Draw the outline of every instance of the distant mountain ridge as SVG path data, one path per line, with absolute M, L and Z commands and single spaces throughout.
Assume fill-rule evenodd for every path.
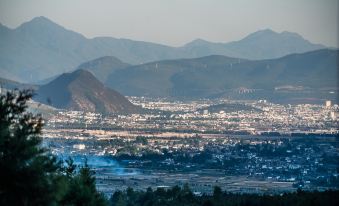
M 282 97 L 292 90 L 305 91 L 303 94 L 299 94 L 300 98 L 304 95 L 309 96 L 309 93 L 322 90 L 326 95 L 321 97 L 317 94 L 313 98 L 326 98 L 331 95 L 336 99 L 336 93 L 330 94 L 324 91 L 332 88 L 334 92 L 338 90 L 338 74 L 339 50 L 334 50 L 324 49 L 300 54 L 292 54 L 278 59 L 260 60 L 248 60 L 215 55 L 191 59 L 167 60 L 133 66 L 113 72 L 106 81 L 106 85 L 117 90 L 125 95 L 134 96 L 161 96 L 205 98 L 226 96 L 232 98 L 237 98 L 246 95 L 251 95 L 255 98 L 266 98 L 270 95 L 274 95 L 278 93 Z
M 54 80 L 47 84 L 39 87 L 37 91 L 37 95 L 34 99 L 45 104 L 61 109 L 68 109 L 82 111 L 98 112 L 107 114 L 114 113 L 132 113 L 140 111 L 142 109 L 132 104 L 128 99 L 127 99 L 119 93 L 111 89 L 107 88 L 88 71 L 80 69 L 70 73 L 66 73 L 61 75 Z
M 224 55 L 238 58 L 253 59 L 265 59 L 281 57 L 287 54 L 296 53 L 300 53 L 323 48 L 325 46 L 310 43 L 299 35 L 287 32 L 277 33 L 270 30 L 265 30 L 253 33 L 239 41 L 227 43 L 214 43 L 203 40 L 197 40 L 180 47 L 172 47 L 153 43 L 123 39 L 119 39 L 108 37 L 98 37 L 89 39 L 78 33 L 69 30 L 59 25 L 44 17 L 37 17 L 25 23 L 14 29 L 10 29 L 3 25 L 0 25 L 0 76 L 2 77 L 24 82 L 37 82 L 41 80 L 67 72 L 72 71 L 81 64 L 88 61 L 105 56 L 113 56 L 129 64 L 139 64 L 168 59 L 189 58 L 193 58 L 211 55 Z
M 132 65 L 123 62 L 117 58 L 112 56 L 105 56 L 83 63 L 78 66 L 76 70 L 86 70 L 91 72 L 96 78 L 102 82 L 106 82 L 107 78 L 111 74 L 115 71 L 121 69 L 131 66 Z
M 260 30 L 251 34 L 240 40 L 227 43 L 214 43 L 206 41 L 201 39 L 197 39 L 185 45 L 183 49 L 191 53 L 196 54 L 202 56 L 207 56 L 213 54 L 249 59 L 254 60 L 269 59 L 278 58 L 289 54 L 296 53 L 303 53 L 309 51 L 325 48 L 325 46 L 318 44 L 314 44 L 304 39 L 300 34 L 285 31 L 280 33 L 278 33 L 269 29 Z
M 7 90 L 20 89 L 30 89 L 34 90 L 38 88 L 38 86 L 31 84 L 26 84 L 22 83 L 7 79 L 3 78 L 0 77 L 0 92 L 2 88 L 3 89 Z
M 324 49 L 300 54 L 292 54 L 278 59 L 260 60 L 248 60 L 217 55 L 207 56 L 199 58 L 157 61 L 140 65 L 133 65 L 122 68 L 115 67 L 120 61 L 113 57 L 104 57 L 87 62 L 73 73 L 62 74 L 47 84 L 40 86 L 38 100 L 46 104 L 50 98 L 52 105 L 59 108 L 77 108 L 69 106 L 71 93 L 80 95 L 87 101 L 92 102 L 87 96 L 94 97 L 94 102 L 105 98 L 106 94 L 99 91 L 106 91 L 105 86 L 94 77 L 96 74 L 107 73 L 105 85 L 118 91 L 125 95 L 134 96 L 139 96 L 185 98 L 216 98 L 220 97 L 234 99 L 266 99 L 281 103 L 322 103 L 326 100 L 331 100 L 339 103 L 337 96 L 338 90 L 338 74 L 339 50 Z M 16 87 L 23 88 L 32 87 L 32 85 L 23 84 L 6 79 L 0 78 L 0 84 L 11 89 Z M 83 71 L 86 68 L 95 72 Z M 103 105 L 101 102 L 95 105 Z M 85 103 L 90 105 L 94 103 Z

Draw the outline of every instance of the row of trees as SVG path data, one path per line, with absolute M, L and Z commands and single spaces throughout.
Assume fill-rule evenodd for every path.
M 113 205 L 111 206 L 156 205 L 162 206 L 169 205 L 256 205 L 339 205 L 338 198 L 339 194 L 338 191 L 316 192 L 301 192 L 277 196 L 243 195 L 231 194 L 223 193 L 220 188 L 216 187 L 212 196 L 195 196 L 187 185 L 182 188 L 177 186 L 167 190 L 163 189 L 158 189 L 154 191 L 150 188 L 146 191 L 134 191 L 131 187 L 124 191 L 116 191 L 109 200 L 103 194 L 98 192 L 96 188 L 94 173 L 85 162 L 83 166 L 76 166 L 71 158 L 64 162 L 59 160 L 47 150 L 41 146 L 41 131 L 43 124 L 41 116 L 30 114 L 27 110 L 27 102 L 33 95 L 32 91 L 27 90 L 10 92 L 0 96 L 0 205 L 76 205 L 80 206 L 85 205 Z
M 118 191 L 113 194 L 110 200 L 111 206 L 169 206 L 173 205 L 178 206 L 314 206 L 321 205 L 332 206 L 339 205 L 339 191 L 309 192 L 299 191 L 295 193 L 291 193 L 280 195 L 269 195 L 247 194 L 235 194 L 223 192 L 220 187 L 215 187 L 212 196 L 202 195 L 204 196 L 195 196 L 187 186 L 181 187 L 176 186 L 166 190 L 162 188 L 159 188 L 153 191 L 150 187 L 145 191 L 135 191 L 131 188 L 129 188 L 125 191 Z

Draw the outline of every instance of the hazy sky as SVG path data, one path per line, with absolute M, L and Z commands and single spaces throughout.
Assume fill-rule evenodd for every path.
M 79 32 L 89 38 L 99 36 L 108 36 L 161 43 L 175 46 L 179 46 L 194 39 L 199 38 L 217 42 L 227 42 L 240 39 L 248 34 L 261 29 L 270 28 L 278 32 L 285 31 L 297 32 L 312 42 L 338 47 L 338 0 L 90 0 L 0 0 L 0 22 L 8 27 L 13 28 L 37 16 L 45 16 L 55 22 L 69 29 Z

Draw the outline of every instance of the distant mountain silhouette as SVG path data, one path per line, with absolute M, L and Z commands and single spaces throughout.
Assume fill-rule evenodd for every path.
M 153 43 L 123 39 L 119 39 L 108 37 L 100 37 L 89 39 L 78 33 L 69 30 L 59 25 L 44 17 L 37 17 L 25 23 L 14 29 L 8 28 L 0 23 L 0 76 L 22 82 L 35 82 L 67 72 L 73 71 L 81 63 L 105 56 L 113 56 L 118 58 L 124 62 L 131 64 L 137 64 L 168 59 L 189 58 L 193 58 L 211 55 L 223 55 L 240 58 L 255 59 L 264 59 L 280 57 L 287 54 L 305 52 L 322 48 L 325 46 L 313 44 L 304 39 L 299 35 L 287 32 L 279 33 L 268 30 L 256 32 L 239 41 L 227 43 L 214 43 L 203 40 L 197 40 L 185 45 L 181 47 L 172 47 Z M 103 81 L 102 76 L 95 74 Z
M 262 60 L 247 60 L 215 55 L 200 58 L 190 59 L 170 60 L 154 62 L 136 66 L 132 66 L 122 70 L 118 70 L 110 75 L 106 83 L 109 87 L 114 88 L 126 95 L 149 96 L 199 97 L 215 97 L 222 96 L 230 91 L 240 94 L 252 93 L 254 91 L 270 91 L 272 92 L 286 90 L 301 90 L 305 89 L 318 90 L 322 88 L 337 88 L 337 85 L 339 54 L 338 50 L 324 49 L 305 53 L 289 55 L 278 59 Z
M 118 59 L 118 58 L 111 56 L 104 56 L 106 57 L 101 57 L 84 63 L 77 67 L 77 69 L 80 69 L 90 71 L 96 78 L 102 82 L 106 82 L 107 79 L 110 74 L 117 70 L 126 68 L 127 67 L 131 65 L 126 63 L 125 63 Z
M 186 44 L 183 49 L 187 51 L 192 54 L 199 56 L 206 56 L 212 54 L 216 54 L 255 60 L 266 59 L 278 58 L 289 54 L 296 53 L 304 53 L 304 52 L 316 50 L 324 48 L 324 46 L 319 44 L 313 44 L 305 39 L 297 33 L 286 32 L 278 33 L 268 29 L 255 32 L 240 40 L 228 43 L 212 43 L 204 40 L 198 39 L 190 43 Z
M 230 65 L 247 60 L 232 58 L 218 55 L 210 56 L 192 59 L 167 60 L 156 62 L 148 63 L 136 66 L 132 66 L 122 70 L 118 70 L 110 75 L 106 81 L 106 85 L 111 88 L 114 88 L 123 93 L 134 96 L 202 96 L 204 95 L 200 89 L 201 88 L 209 88 L 213 90 L 216 84 L 223 84 L 226 82 L 215 82 L 214 75 L 216 75 L 216 69 L 227 67 Z M 187 74 L 187 77 L 182 78 L 181 74 Z M 205 74 L 204 71 L 208 71 Z
M 0 88 L 3 89 L 9 90 L 18 89 L 31 89 L 35 90 L 39 87 L 38 86 L 31 84 L 26 84 L 15 81 L 9 79 L 1 78 L 0 76 Z
M 40 87 L 37 92 L 36 100 L 45 104 L 47 104 L 57 108 L 106 113 L 131 113 L 140 111 L 140 108 L 134 105 L 119 93 L 111 89 L 107 88 L 88 71 L 84 70 L 77 70 L 72 73 L 66 73 L 61 75 L 49 83 Z

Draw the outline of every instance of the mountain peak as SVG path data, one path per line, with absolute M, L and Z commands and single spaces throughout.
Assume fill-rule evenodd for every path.
M 250 34 L 246 36 L 243 40 L 247 40 L 259 38 L 266 38 L 270 36 L 275 36 L 280 34 L 270 29 L 262 29 L 264 30 L 259 30 Z
M 83 63 L 76 68 L 84 70 L 89 71 L 98 79 L 102 82 L 106 82 L 106 81 L 110 74 L 117 70 L 127 68 L 125 67 L 131 66 L 128 64 L 123 62 L 119 59 L 113 56 L 105 56 Z
M 42 39 L 48 43 L 45 44 L 52 44 L 50 43 L 54 41 L 53 39 L 66 39 L 71 40 L 70 44 L 73 44 L 72 40 L 84 40 L 85 38 L 82 34 L 74 32 L 65 28 L 62 26 L 43 16 L 38 16 L 40 17 L 36 17 L 29 21 L 22 24 L 18 27 L 16 29 L 17 31 L 25 33 L 31 35 L 31 37 L 35 38 L 38 40 L 42 41 Z
M 139 111 L 139 108 L 134 105 L 118 92 L 107 88 L 88 71 L 80 69 L 70 73 L 65 73 L 46 85 L 41 86 L 37 92 L 37 100 L 43 103 L 51 104 L 57 108 L 76 110 L 105 113 L 112 113 L 121 112 L 126 113 Z
M 96 79 L 94 75 L 90 72 L 86 70 L 82 69 L 78 69 L 70 73 L 65 73 L 56 78 L 54 81 L 53 81 L 49 83 L 58 82 L 62 82 L 63 85 L 69 85 L 75 83 L 73 82 L 78 82 L 83 83 L 88 82 L 88 84 L 91 84 L 100 87 L 104 87 L 100 81 Z
M 96 62 L 94 63 L 101 62 L 117 63 L 125 63 L 121 61 L 121 60 L 114 56 L 103 56 L 98 58 L 97 58 L 84 63 L 82 64 L 86 64 L 87 62 L 87 65 L 90 61 L 92 63 Z
M 265 39 L 266 38 L 293 38 L 303 40 L 305 40 L 301 35 L 295 32 L 284 31 L 279 33 L 279 32 L 274 31 L 270 29 L 262 29 L 264 30 L 259 30 L 246 36 L 243 40 L 249 40 L 261 38 Z
M 89 71 L 82 69 L 77 69 L 79 70 L 75 70 L 74 72 L 68 74 L 71 74 L 77 77 L 82 76 L 89 77 L 93 77 L 94 79 L 93 73 L 92 75 Z
M 277 32 L 271 29 L 267 28 L 268 29 L 262 29 L 255 32 L 254 33 L 269 34 L 277 34 Z
M 53 23 L 51 20 L 44 16 L 36 16 L 38 17 L 34 17 L 31 21 L 44 22 L 50 22 L 48 23 L 52 22 Z
M 54 26 L 61 27 L 61 26 L 47 18 L 43 16 L 38 16 L 40 17 L 35 17 L 31 20 L 27 22 L 25 22 L 18 27 L 19 28 L 28 27 L 37 26 L 41 27 L 39 26 Z
M 211 43 L 210 42 L 200 38 L 198 38 L 184 45 L 185 46 L 199 46 L 207 44 Z

